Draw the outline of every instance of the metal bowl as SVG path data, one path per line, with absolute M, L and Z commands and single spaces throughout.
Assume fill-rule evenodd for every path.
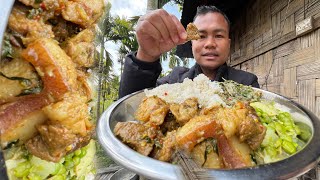
M 1 49 L 2 51 L 2 46 L 4 34 L 6 29 L 9 16 L 11 12 L 11 10 L 15 0 L 6 0 L 1 3 L 2 5 L 0 7 L 0 17 L 2 17 L 2 20 L 0 22 L 0 52 L 2 52 Z M 1 61 L 1 57 L 0 55 L 0 59 Z
M 110 106 L 102 115 L 99 120 L 97 128 L 98 139 L 104 149 L 107 153 L 114 161 L 128 169 L 138 174 L 151 179 L 161 179 L 170 180 L 183 179 L 182 171 L 180 167 L 169 163 L 163 162 L 141 155 L 124 144 L 114 136 L 113 130 L 117 122 L 134 121 L 134 113 L 145 96 L 144 91 L 139 91 L 121 98 Z M 286 179 L 304 174 L 305 173 L 317 165 L 320 155 L 320 120 L 311 112 L 304 107 L 280 95 L 259 89 L 255 89 L 263 93 L 263 99 L 272 100 L 290 109 L 290 113 L 298 113 L 301 118 L 300 120 L 309 125 L 312 130 L 312 136 L 309 141 L 303 149 L 294 155 L 278 162 L 266 164 L 248 168 L 229 170 L 206 169 L 206 176 L 215 179 Z
M 11 12 L 12 7 L 14 3 L 14 0 L 8 0 L 1 2 L 0 11 L 0 17 L 2 17 L 1 21 L 0 22 L 0 54 L 2 51 L 2 45 L 3 41 L 4 33 L 6 29 L 9 16 Z M 4 179 L 4 180 L 8 179 L 8 178 L 5 166 L 5 162 L 1 148 L 0 149 L 0 177 Z M 0 61 L 1 59 L 1 54 L 0 56 Z

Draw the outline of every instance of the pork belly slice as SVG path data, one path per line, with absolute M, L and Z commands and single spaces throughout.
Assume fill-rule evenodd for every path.
M 252 165 L 251 162 L 247 161 L 243 154 L 235 148 L 234 144 L 231 138 L 226 136 L 222 127 L 218 122 L 215 117 L 203 115 L 195 117 L 182 127 L 183 128 L 178 129 L 176 137 L 178 147 L 185 151 L 189 153 L 193 150 L 195 146 L 203 141 L 208 138 L 214 138 L 217 140 L 219 156 L 223 161 L 225 168 L 238 168 L 250 166 Z
M 37 71 L 41 78 L 44 86 L 43 91 L 51 96 L 54 102 L 62 99 L 63 95 L 67 92 L 71 90 L 75 90 L 77 85 L 77 76 L 75 67 L 71 60 L 67 55 L 60 47 L 56 41 L 52 39 L 43 38 L 37 40 L 30 44 L 28 46 L 22 53 L 22 57 L 33 65 Z
M 251 162 L 248 163 L 233 145 L 231 141 L 223 134 L 221 134 L 216 137 L 218 141 L 218 149 L 219 155 L 222 159 L 224 166 L 229 169 L 242 168 L 250 166 L 252 166 Z
M 36 95 L 30 95 L 21 97 L 15 101 L 10 103 L 5 104 L 0 106 L 0 124 L 1 142 L 3 146 L 12 141 L 21 140 L 27 140 L 24 138 L 32 136 L 36 133 L 36 129 L 32 125 L 36 125 L 43 122 L 47 119 L 41 111 L 41 108 L 49 104 L 50 102 L 49 98 L 40 94 Z M 35 118 L 39 116 L 39 119 Z M 28 121 L 32 120 L 32 122 Z
M 187 123 L 182 127 L 177 130 L 176 140 L 177 142 L 178 147 L 188 152 L 189 152 L 193 149 L 195 145 L 210 137 L 215 137 L 219 134 L 223 134 L 223 130 L 221 126 L 219 125 L 214 117 L 210 116 L 203 115 L 201 116 L 197 116 L 193 118 Z
M 5 148 L 9 143 L 14 142 L 18 142 L 18 144 L 22 144 L 31 138 L 34 137 L 37 133 L 36 125 L 44 123 L 47 119 L 47 118 L 42 111 L 43 110 L 37 110 L 30 113 L 22 118 L 15 119 L 11 119 L 12 121 L 2 119 L 2 117 L 0 114 L 0 118 L 1 140 L 1 147 Z M 9 124 L 11 122 L 14 124 Z
M 54 40 L 45 38 L 37 40 L 30 44 L 22 53 L 22 57 L 32 64 L 33 64 L 43 83 L 43 89 L 40 94 L 35 94 L 18 97 L 14 102 L 3 104 L 0 107 L 0 130 L 1 136 L 6 136 L 6 132 L 13 131 L 21 125 L 26 123 L 27 117 L 32 113 L 39 110 L 52 103 L 62 100 L 67 92 L 77 89 L 77 77 L 75 68 L 71 60 Z M 29 128 L 30 134 L 34 134 L 33 128 Z M 7 138 L 8 141 L 15 140 L 11 138 Z M 1 143 L 7 143 L 6 141 Z M 15 138 L 20 138 L 16 136 Z
M 148 127 L 142 124 L 140 124 L 133 122 L 118 122 L 115 127 L 114 130 L 114 134 L 121 139 L 121 141 L 128 145 L 129 146 L 136 151 L 143 155 L 148 156 L 153 149 L 154 144 L 154 140 L 158 135 L 160 132 L 156 130 L 156 129 L 152 127 Z

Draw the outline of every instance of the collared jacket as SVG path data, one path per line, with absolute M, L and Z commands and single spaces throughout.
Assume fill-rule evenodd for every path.
M 198 75 L 202 73 L 200 66 L 197 64 L 190 68 L 182 67 L 176 67 L 166 76 L 159 78 L 162 68 L 159 60 L 151 63 L 138 60 L 135 56 L 135 53 L 131 53 L 126 56 L 124 65 L 124 69 L 121 78 L 119 92 L 119 96 L 120 98 L 131 93 L 147 88 L 151 88 L 163 84 L 167 83 L 172 84 L 172 83 L 183 82 L 184 78 L 194 79 Z M 219 81 L 220 83 L 223 79 L 228 80 L 232 80 L 239 83 L 250 86 L 259 88 L 258 80 L 257 76 L 251 73 L 240 70 L 230 67 L 226 64 L 224 64 L 218 68 L 214 81 Z

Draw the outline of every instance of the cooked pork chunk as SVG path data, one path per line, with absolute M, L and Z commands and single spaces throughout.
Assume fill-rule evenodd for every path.
M 62 125 L 60 124 L 51 125 L 43 124 L 44 125 L 39 125 L 37 128 L 40 134 L 41 139 L 42 139 L 48 148 L 49 151 L 52 156 L 58 156 L 63 152 L 65 152 L 68 146 L 73 144 L 75 141 L 77 136 L 68 129 Z
M 42 159 L 50 161 L 57 162 L 64 156 L 68 153 L 74 151 L 74 150 L 84 146 L 89 143 L 91 135 L 83 136 L 79 136 L 73 133 L 61 124 L 51 124 L 47 123 L 37 127 L 40 134 L 37 136 L 29 140 L 26 144 L 27 149 L 34 155 Z
M 0 73 L 1 73 L 6 76 L 7 77 L 5 77 L 0 74 L 0 105 L 4 103 L 8 102 L 13 99 L 17 96 L 25 92 L 26 93 L 33 90 L 34 89 L 41 86 L 40 80 L 32 65 L 21 58 L 15 58 L 10 61 L 6 62 L 4 61 L 0 61 Z M 17 80 L 9 79 L 7 78 L 10 77 L 20 77 L 20 80 L 16 79 Z M 23 81 L 22 78 L 26 78 Z
M 169 110 L 169 106 L 161 99 L 155 96 L 150 97 L 146 98 L 145 98 L 141 104 L 139 106 L 138 110 L 136 111 L 135 118 L 140 121 L 145 122 L 152 123 L 150 124 L 160 125 L 163 123 L 166 116 Z
M 170 132 L 176 130 L 180 127 L 180 124 L 178 123 L 173 115 L 174 114 L 168 113 L 164 120 L 163 124 L 160 125 L 160 129 L 163 134 L 167 134 L 165 133 Z
M 198 33 L 198 29 L 193 23 L 189 23 L 187 26 L 187 30 L 186 28 L 187 34 L 187 41 L 193 40 L 197 40 L 201 38 L 199 32 Z
M 54 34 L 50 25 L 43 23 L 45 22 L 41 19 L 37 20 L 27 18 L 27 14 L 25 10 L 24 9 L 17 6 L 14 6 L 14 7 L 9 18 L 8 25 L 10 29 L 14 31 L 19 33 L 25 37 L 23 39 L 22 37 L 23 44 L 27 45 L 28 44 L 34 41 L 39 38 L 53 38 Z
M 86 97 L 80 96 L 79 94 L 75 93 L 68 93 L 64 98 L 63 100 L 45 107 L 43 110 L 44 112 L 50 120 L 51 121 L 62 125 L 72 132 L 73 134 L 77 134 L 82 136 L 86 136 L 92 128 L 92 126 L 89 120 L 90 116 L 88 110 L 88 106 L 86 103 Z
M 170 109 L 172 113 L 175 117 L 177 121 L 178 122 L 182 125 L 184 125 L 186 123 L 198 113 L 198 103 L 196 98 L 190 98 L 180 104 L 172 104 L 170 105 Z
M 114 130 L 115 135 L 119 137 L 123 142 L 138 152 L 146 156 L 148 156 L 152 150 L 154 145 L 154 140 L 157 136 L 158 133 L 156 129 L 151 127 L 148 127 L 144 125 L 132 122 L 118 122 L 115 127 Z
M 34 8 L 42 8 L 44 10 L 50 11 L 55 11 L 56 13 L 56 15 L 58 15 L 57 12 L 59 8 L 63 8 L 62 7 L 67 0 L 41 0 L 40 2 L 36 0 L 18 0 L 27 6 L 30 6 Z
M 260 146 L 264 138 L 266 129 L 261 123 L 258 119 L 257 115 L 255 115 L 254 111 L 251 107 L 241 103 L 236 106 L 232 108 L 220 108 L 215 116 L 223 128 L 226 136 L 230 137 L 236 134 L 239 135 L 241 142 L 247 142 L 252 149 L 255 149 Z
M 262 142 L 265 136 L 266 131 L 266 127 L 262 125 L 260 121 L 259 122 L 258 117 L 254 112 L 254 110 L 250 109 L 252 110 L 247 111 L 247 118 L 244 118 L 239 125 L 239 137 L 241 142 L 247 142 L 251 149 L 253 149 L 253 150 L 258 148 Z
M 224 168 L 224 166 L 221 158 L 219 157 L 218 152 L 217 142 L 214 139 L 210 138 L 202 142 L 195 146 L 191 153 L 191 156 L 198 164 L 199 165 L 205 168 L 214 168 L 216 169 L 220 168 Z
M 160 140 L 164 143 L 160 143 L 160 147 L 155 147 L 158 148 L 158 152 L 157 150 L 155 154 L 154 157 L 154 158 L 159 160 L 162 161 L 168 162 L 172 160 L 174 153 L 176 149 L 176 141 L 175 137 L 176 135 L 176 131 L 170 131 L 172 132 L 168 132 L 165 137 Z
M 95 22 L 98 18 L 102 14 L 104 6 L 103 0 L 74 0 L 72 1 L 68 1 L 65 3 L 65 7 L 62 11 L 62 15 L 64 19 L 80 25 L 84 27 L 88 27 Z
M 71 57 L 72 61 L 80 67 L 90 67 L 93 65 L 94 59 L 94 50 L 95 48 L 93 43 L 94 37 L 94 30 L 90 29 L 86 29 L 74 37 L 67 41 L 67 45 L 65 49 L 66 53 Z

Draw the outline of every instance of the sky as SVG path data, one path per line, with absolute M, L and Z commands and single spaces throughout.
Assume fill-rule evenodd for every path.
M 143 15 L 146 13 L 147 5 L 147 0 L 136 0 L 132 1 L 124 0 L 109 0 L 112 6 L 110 11 L 112 16 L 114 16 L 119 15 L 117 16 L 128 18 L 139 15 Z M 113 59 L 114 65 L 113 69 L 115 74 L 118 75 L 120 74 L 120 65 L 117 61 L 118 57 L 118 55 L 117 51 L 119 47 L 120 46 L 116 44 L 111 42 L 107 42 L 106 46 L 108 51 L 111 55 L 111 59 Z M 174 14 L 179 20 L 181 17 L 181 12 L 178 11 L 178 7 L 177 6 L 173 6 L 173 3 L 168 3 L 162 8 L 168 11 L 169 13 Z M 162 64 L 164 72 L 168 70 L 168 62 L 166 62 Z

